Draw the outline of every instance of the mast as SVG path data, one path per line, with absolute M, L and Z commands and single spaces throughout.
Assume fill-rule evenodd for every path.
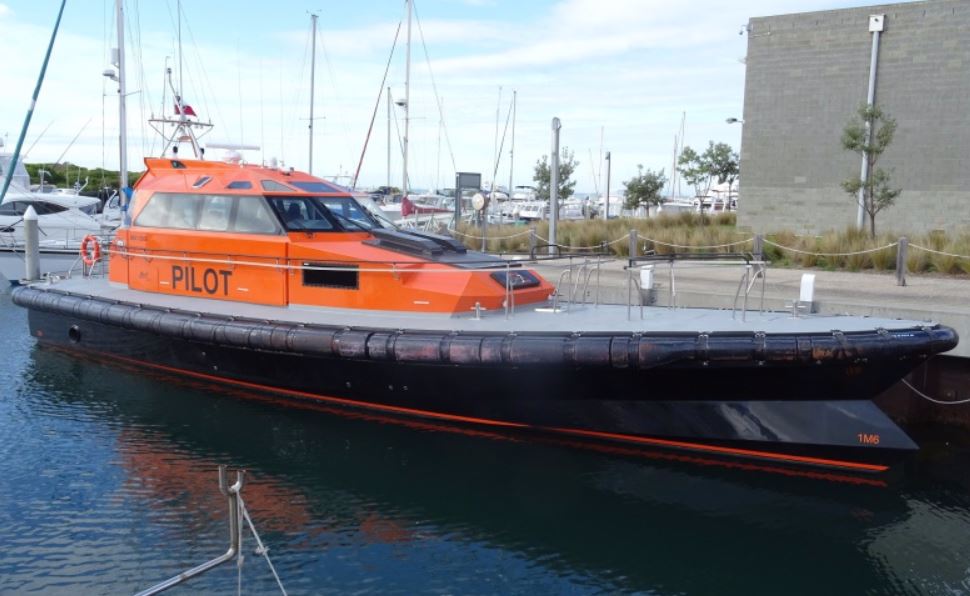
M 126 111 L 126 83 L 125 64 L 123 0 L 116 0 L 116 7 L 118 44 L 118 56 L 117 60 L 119 91 L 119 153 L 120 157 L 119 178 L 119 192 L 122 206 L 127 206 L 127 196 L 124 191 L 128 186 L 127 142 L 126 127 L 127 116 Z
M 387 88 L 387 170 L 386 168 L 387 181 L 386 185 L 388 189 L 391 187 L 391 156 L 392 152 L 391 139 L 392 102 L 390 85 Z
M 308 128 L 309 136 L 309 164 L 308 173 L 312 175 L 313 171 L 313 156 L 314 140 L 313 136 L 314 116 L 315 82 L 315 64 L 316 46 L 317 14 L 311 13 L 312 30 L 311 37 L 311 43 L 312 47 L 311 54 L 311 79 L 309 117 L 309 124 Z
M 410 83 L 411 51 L 412 17 L 412 0 L 405 0 L 407 5 L 407 35 L 406 58 L 405 96 L 404 101 L 404 124 L 403 147 L 403 186 L 402 191 L 404 196 L 409 195 L 408 166 L 409 121 Z
M 510 163 L 509 184 L 508 189 L 510 199 L 511 197 L 514 187 L 513 184 L 514 158 L 515 129 L 516 119 L 516 111 L 517 91 L 513 88 L 512 111 L 512 131 L 510 151 Z
M 47 67 L 67 0 L 62 0 L 58 15 L 49 43 L 38 79 L 33 93 L 31 102 L 8 168 L 3 183 L 2 189 L 0 189 L 0 201 L 2 201 L 7 192 L 17 165 L 25 138 L 41 88 L 46 72 Z

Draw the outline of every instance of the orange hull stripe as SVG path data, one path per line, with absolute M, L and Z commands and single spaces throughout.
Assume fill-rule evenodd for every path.
M 133 364 L 207 380 L 217 383 L 225 383 L 257 390 L 290 395 L 302 398 L 380 411 L 454 422 L 477 424 L 510 429 L 525 429 L 551 432 L 576 436 L 621 441 L 645 445 L 659 446 L 735 456 L 756 458 L 782 462 L 827 466 L 869 472 L 885 472 L 889 466 L 781 453 L 767 451 L 737 448 L 675 440 L 655 438 L 563 427 L 549 427 L 450 414 L 320 395 L 297 390 L 287 389 L 211 375 L 109 354 L 104 354 L 108 357 Z

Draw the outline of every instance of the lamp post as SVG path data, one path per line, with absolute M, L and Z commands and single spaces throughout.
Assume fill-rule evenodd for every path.
M 726 119 L 726 123 L 731 124 L 739 124 L 744 125 L 744 120 L 734 117 L 730 117 Z M 728 193 L 728 197 L 727 202 L 728 208 L 730 208 L 731 202 L 731 194 L 732 190 L 729 184 Z M 741 153 L 739 148 L 739 155 L 738 170 L 740 173 L 740 157 Z

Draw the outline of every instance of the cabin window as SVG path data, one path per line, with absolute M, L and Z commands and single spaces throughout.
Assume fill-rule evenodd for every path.
M 234 222 L 233 231 L 243 233 L 250 233 L 273 234 L 279 232 L 274 217 L 262 197 L 238 197 L 238 205 Z
M 68 207 L 51 203 L 41 202 L 32 203 L 35 210 L 38 215 L 46 215 L 60 213 L 67 211 Z
M 303 269 L 303 286 L 358 290 L 359 286 L 359 274 L 357 266 L 349 266 L 341 264 L 304 262 L 303 267 L 317 267 L 322 269 Z
M 318 205 L 312 197 L 270 197 L 269 201 L 274 210 L 288 231 L 334 231 L 334 225 L 325 209 Z
M 196 229 L 199 219 L 199 195 L 171 195 L 169 203 L 167 221 L 161 227 L 165 227 L 181 229 Z
M 44 202 L 18 201 L 13 201 L 0 206 L 0 215 L 5 215 L 9 216 L 14 215 L 19 216 L 23 216 L 29 206 L 33 206 L 37 215 L 46 215 L 60 213 L 68 210 L 68 208 L 63 206 Z
M 290 184 L 306 192 L 315 193 L 340 193 L 347 191 L 335 185 L 320 181 L 294 181 Z
M 201 212 L 201 216 L 197 227 L 200 230 L 213 231 L 228 231 L 230 222 L 231 212 L 235 202 L 235 197 L 227 196 L 210 195 L 202 197 Z
M 287 186 L 278 182 L 271 180 L 261 180 L 260 184 L 265 191 L 280 192 L 294 192 L 294 189 Z
M 373 219 L 360 205 L 357 201 L 349 197 L 320 197 L 318 200 L 338 219 L 342 227 L 346 230 L 351 231 L 363 229 L 369 230 L 375 227 L 379 227 Z
M 247 189 L 252 189 L 252 183 L 248 181 L 231 181 L 227 186 L 228 189 L 242 190 Z
M 135 220 L 135 226 L 208 231 L 209 232 L 230 232 L 265 234 L 276 234 L 280 231 L 275 219 L 264 198 L 259 196 L 210 195 L 197 194 L 154 193 Z
M 197 189 L 202 187 L 208 183 L 212 178 L 209 176 L 201 176 L 193 183 L 192 187 Z

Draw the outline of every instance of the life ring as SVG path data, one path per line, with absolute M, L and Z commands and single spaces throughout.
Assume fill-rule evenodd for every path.
M 101 259 L 101 247 L 98 238 L 92 235 L 87 235 L 82 240 L 80 248 L 80 257 L 85 265 L 89 267 L 93 266 L 98 261 Z

